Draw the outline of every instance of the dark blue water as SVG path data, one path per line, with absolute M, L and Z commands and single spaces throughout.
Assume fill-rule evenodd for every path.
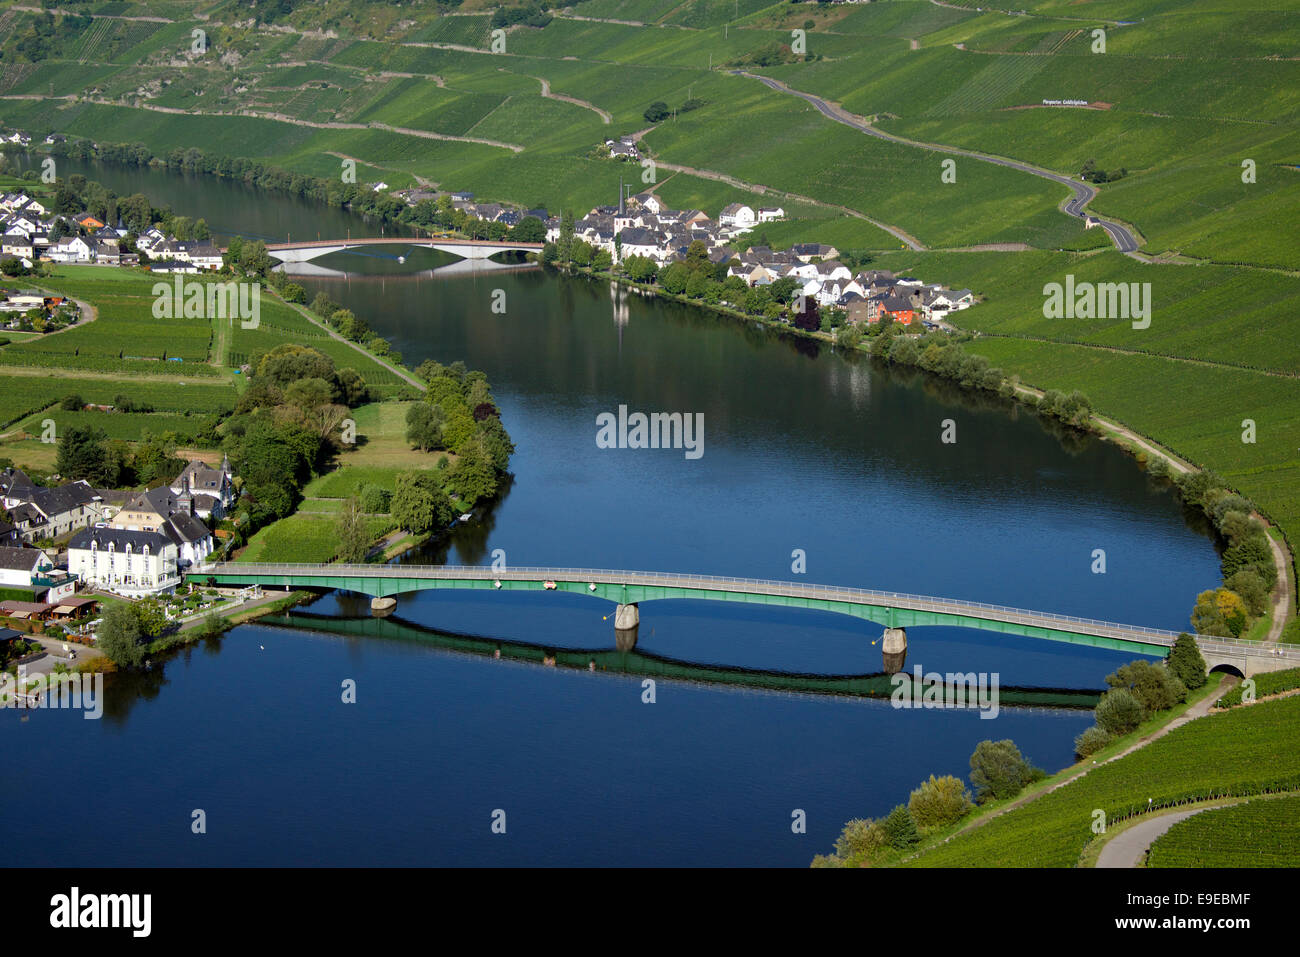
M 40 770 L 6 775 L 35 806 L 63 806 L 71 795 L 89 795 L 59 824 L 60 840 L 39 848 L 42 864 L 804 864 L 830 847 L 845 819 L 884 814 L 930 773 L 965 776 L 979 740 L 1010 738 L 1049 772 L 1070 763 L 1072 738 L 1092 722 L 1088 712 L 1005 709 L 992 721 L 971 712 L 895 710 L 883 702 L 778 694 L 660 680 L 654 704 L 643 704 L 641 679 L 504 662 L 442 651 L 416 641 L 350 638 L 250 625 L 173 660 L 147 679 L 116 682 L 110 715 L 98 723 L 61 713 L 0 714 L 4 767 Z M 414 364 L 426 356 L 486 370 L 517 446 L 512 487 L 488 517 L 407 560 L 486 563 L 497 548 L 514 564 L 650 569 L 803 580 L 950 596 L 1172 628 L 1183 628 L 1196 592 L 1218 581 L 1216 553 L 1173 501 L 1112 446 L 1053 434 L 1037 418 L 759 330 L 638 297 L 612 302 L 607 286 L 537 274 L 485 274 L 461 279 L 305 280 L 361 314 Z M 880 671 L 879 627 L 826 613 L 697 602 L 645 602 L 637 650 L 689 661 L 798 672 L 865 673 Z M 579 595 L 442 592 L 402 596 L 397 615 L 425 626 L 564 649 L 612 646 L 611 606 Z M 998 672 L 1002 685 L 1094 688 L 1127 654 L 952 628 L 910 628 L 908 669 Z M 624 403 L 634 410 L 705 413 L 705 456 L 689 462 L 679 450 L 598 450 L 595 417 Z M 357 615 L 357 601 L 326 595 L 311 612 Z M 207 812 L 208 834 L 189 833 L 194 808 Z M 942 420 L 957 422 L 958 443 L 939 443 Z M 15 847 L 20 819 L 7 815 L 0 832 Z M 807 552 L 807 574 L 791 574 L 792 549 Z M 1107 574 L 1091 574 L 1093 549 L 1106 549 Z M 358 703 L 341 703 L 341 682 L 357 681 Z M 807 812 L 808 834 L 791 833 L 793 810 Z M 494 289 L 507 292 L 507 314 L 489 311 Z M 506 835 L 489 830 L 494 810 L 506 811 Z M 365 269 L 363 257 L 339 257 L 348 271 Z

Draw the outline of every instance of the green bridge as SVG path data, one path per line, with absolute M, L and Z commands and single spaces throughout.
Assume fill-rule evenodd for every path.
M 616 603 L 615 625 L 622 648 L 634 646 L 640 603 L 656 600 L 710 600 L 813 609 L 864 619 L 885 627 L 882 646 L 887 670 L 900 669 L 907 650 L 907 627 L 940 626 L 970 628 L 1017 636 L 1067 642 L 1136 654 L 1165 655 L 1178 636 L 1177 632 L 982 603 L 836 586 L 688 574 L 590 569 L 519 567 L 496 569 L 488 566 L 252 563 L 229 562 L 203 565 L 190 570 L 190 579 L 216 584 L 354 591 L 380 600 L 409 592 L 443 589 L 572 592 Z M 1232 669 L 1243 675 L 1300 665 L 1300 649 L 1232 639 L 1197 637 L 1208 666 Z

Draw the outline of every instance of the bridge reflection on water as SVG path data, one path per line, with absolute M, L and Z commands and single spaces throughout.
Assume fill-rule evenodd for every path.
M 839 675 L 771 671 L 716 664 L 695 663 L 628 648 L 575 649 L 540 645 L 522 641 L 439 630 L 393 616 L 342 617 L 300 611 L 261 618 L 256 624 L 279 628 L 394 641 L 412 641 L 449 653 L 607 675 L 633 676 L 788 693 L 888 699 L 896 685 L 890 673 Z M 1091 709 L 1098 703 L 1100 691 L 1002 686 L 997 690 L 999 706 Z M 961 708 L 978 706 L 973 686 L 967 699 L 961 687 L 946 686 L 946 700 L 960 702 Z

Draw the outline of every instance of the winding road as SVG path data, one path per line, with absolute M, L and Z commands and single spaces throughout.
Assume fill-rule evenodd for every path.
M 949 146 L 919 142 L 881 131 L 864 118 L 851 113 L 813 94 L 794 89 L 778 80 L 741 70 L 732 70 L 732 74 L 758 80 L 771 89 L 803 99 L 828 118 L 874 137 L 902 145 L 952 155 L 963 156 L 984 162 L 1017 170 L 1067 186 L 1073 195 L 1062 208 L 1067 214 L 1079 218 L 1086 217 L 1085 207 L 1096 196 L 1097 190 L 1087 183 L 1056 172 L 1011 159 L 984 154 Z M 1100 219 L 1094 215 L 1119 252 L 1132 255 L 1140 246 L 1130 231 L 1122 225 Z
M 1110 839 L 1102 849 L 1095 866 L 1099 868 L 1135 868 L 1143 861 L 1152 844 L 1179 822 L 1204 811 L 1217 809 L 1225 805 L 1215 805 L 1206 807 L 1169 812 L 1144 820 Z

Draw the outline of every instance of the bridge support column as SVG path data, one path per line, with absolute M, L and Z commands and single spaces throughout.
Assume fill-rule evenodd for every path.
M 619 604 L 616 609 L 615 620 L 615 630 L 627 630 L 639 626 L 639 609 L 636 603 L 628 604 Z
M 636 625 L 628 629 L 616 629 L 615 633 L 616 647 L 617 650 L 625 653 L 632 652 L 636 647 L 639 629 Z
M 370 606 L 373 615 L 380 616 L 386 615 L 392 612 L 396 605 L 396 599 L 391 597 L 378 597 L 371 599 Z
M 907 640 L 905 628 L 885 628 L 882 639 L 882 654 L 884 671 L 893 674 L 903 671 L 907 650 Z
M 615 624 L 616 646 L 619 651 L 630 652 L 635 648 L 639 626 L 639 609 L 636 603 L 618 604 L 615 615 Z

